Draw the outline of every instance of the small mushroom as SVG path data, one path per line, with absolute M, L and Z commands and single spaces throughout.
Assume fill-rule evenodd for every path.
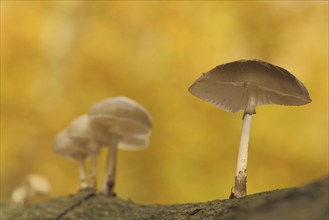
M 234 192 L 232 197 L 242 197 L 246 195 L 247 162 L 248 156 L 248 146 L 250 130 L 252 115 L 256 113 L 256 106 L 272 104 L 287 105 L 303 105 L 311 102 L 308 91 L 302 83 L 294 76 L 286 70 L 282 68 L 260 60 L 240 60 L 218 66 L 204 74 L 193 83 L 189 90 L 193 95 L 210 103 L 228 112 L 237 112 L 243 109 L 243 122 L 235 178 Z
M 86 114 L 79 117 L 73 121 L 71 123 L 68 127 L 67 129 L 69 136 L 75 140 L 79 145 L 84 147 L 90 150 L 91 170 L 92 187 L 96 189 L 97 187 L 97 156 L 98 156 L 101 145 L 101 143 L 97 141 L 95 137 L 95 133 L 91 126 L 91 123 L 88 116 Z
M 41 175 L 37 174 L 28 174 L 26 178 L 26 182 L 33 190 L 36 194 L 45 195 L 49 194 L 52 190 L 51 184 L 47 178 Z
M 29 174 L 28 177 L 27 175 L 21 185 L 13 190 L 12 195 L 12 201 L 16 204 L 24 205 L 29 204 L 37 197 L 43 196 L 47 196 L 51 191 L 51 186 L 47 178 L 41 175 L 37 174 Z
M 11 196 L 11 199 L 14 204 L 23 205 L 29 204 L 33 196 L 31 193 L 30 189 L 27 186 L 23 185 L 25 186 L 20 186 L 14 189 Z
M 85 160 L 88 158 L 92 159 L 93 186 L 96 187 L 96 157 L 99 153 L 100 144 L 93 138 L 93 133 L 90 127 L 89 119 L 87 115 L 83 115 L 78 118 L 71 123 L 67 129 L 65 129 L 57 134 L 54 141 L 53 148 L 54 153 L 67 158 L 77 160 L 79 164 L 79 168 L 81 184 L 81 188 L 87 188 L 89 185 L 86 172 Z
M 150 115 L 146 109 L 134 101 L 126 97 L 117 97 L 104 100 L 94 105 L 89 112 L 89 117 L 91 121 L 91 125 L 95 133 L 95 138 L 104 145 L 104 144 L 110 147 L 106 163 L 105 177 L 102 186 L 102 193 L 109 195 L 115 195 L 113 191 L 115 183 L 117 147 L 128 150 L 139 150 L 145 148 L 148 143 L 148 139 L 151 132 L 152 123 Z

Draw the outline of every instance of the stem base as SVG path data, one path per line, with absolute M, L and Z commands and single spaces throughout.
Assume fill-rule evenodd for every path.
M 246 183 L 247 185 L 247 177 L 246 172 L 240 171 L 238 176 L 235 176 L 235 180 L 234 191 L 234 198 L 238 198 L 246 196 L 247 192 Z

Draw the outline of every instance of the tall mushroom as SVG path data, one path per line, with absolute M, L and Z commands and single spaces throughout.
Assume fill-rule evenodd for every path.
M 81 184 L 81 188 L 87 188 L 89 185 L 86 172 L 85 161 L 88 157 L 92 159 L 92 165 L 93 187 L 96 187 L 96 157 L 99 152 L 100 144 L 95 140 L 93 136 L 93 132 L 91 129 L 88 116 L 87 115 L 83 115 L 74 120 L 67 128 L 57 134 L 54 141 L 53 148 L 54 153 L 67 158 L 73 159 L 78 161 L 79 165 L 80 176 Z
M 189 91 L 193 95 L 210 103 L 228 112 L 237 112 L 243 109 L 243 122 L 236 171 L 233 197 L 242 197 L 246 195 L 247 162 L 248 156 L 248 146 L 250 130 L 252 115 L 256 113 L 256 106 L 271 104 L 288 105 L 303 105 L 311 102 L 308 91 L 302 83 L 294 76 L 286 70 L 282 68 L 260 60 L 240 60 L 218 66 L 203 75 L 199 78 L 190 86 Z
M 126 97 L 116 97 L 114 98 L 104 100 L 94 105 L 89 112 L 89 116 L 93 128 L 96 132 L 96 139 L 102 143 L 110 147 L 106 163 L 105 177 L 102 186 L 102 193 L 109 195 L 114 195 L 113 191 L 115 183 L 116 162 L 117 152 L 117 147 L 124 149 L 129 149 L 136 150 L 144 148 L 148 142 L 148 138 L 151 132 L 152 124 L 151 117 L 146 109 L 134 101 Z

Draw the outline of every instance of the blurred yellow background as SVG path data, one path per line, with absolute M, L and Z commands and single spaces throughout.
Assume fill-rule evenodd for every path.
M 1 1 L 1 201 L 9 201 L 11 192 L 28 173 L 38 173 L 48 177 L 53 186 L 52 197 L 64 196 L 77 191 L 79 187 L 78 167 L 76 162 L 63 159 L 52 153 L 52 142 L 56 133 L 65 127 L 76 117 L 87 112 L 92 104 L 106 98 L 122 95 L 132 98 L 148 109 L 153 117 L 154 127 L 148 150 L 136 152 L 119 150 L 116 192 L 122 198 L 141 203 L 186 203 L 228 198 L 234 179 L 241 124 L 242 113 L 231 114 L 223 111 L 189 94 L 188 87 L 203 73 L 220 64 L 241 59 L 261 59 L 285 68 L 294 74 L 308 89 L 313 102 L 305 106 L 293 107 L 271 105 L 259 107 L 253 121 L 251 131 L 248 168 L 248 194 L 280 188 L 297 186 L 328 174 L 328 1 L 252 1 L 217 1 L 185 1 L 173 2 L 139 1 Z M 99 181 L 103 177 L 105 154 L 104 148 L 98 165 Z

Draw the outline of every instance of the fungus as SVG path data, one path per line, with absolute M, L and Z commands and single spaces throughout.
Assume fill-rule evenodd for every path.
M 86 114 L 79 117 L 73 121 L 71 123 L 68 127 L 67 130 L 70 137 L 75 140 L 75 142 L 79 143 L 79 146 L 81 146 L 88 149 L 90 154 L 91 166 L 91 174 L 92 184 L 91 182 L 92 187 L 96 189 L 97 187 L 97 158 L 101 144 L 101 143 L 97 141 L 95 137 L 95 133 L 91 126 L 91 123 L 88 116 Z
M 31 200 L 33 195 L 31 193 L 28 187 L 26 186 L 19 186 L 14 189 L 11 196 L 12 202 L 19 205 L 25 205 L 30 203 L 30 199 Z
M 28 174 L 26 178 L 26 184 L 30 186 L 36 194 L 45 195 L 49 194 L 52 190 L 51 184 L 47 178 L 41 175 L 37 174 Z
M 139 150 L 145 148 L 148 143 L 148 139 L 151 132 L 152 123 L 150 115 L 146 109 L 134 101 L 126 97 L 116 97 L 114 98 L 104 100 L 94 105 L 89 112 L 89 117 L 97 140 L 104 145 L 109 146 L 108 156 L 106 160 L 106 167 L 104 180 L 102 186 L 102 193 L 113 196 L 115 195 L 113 191 L 115 183 L 117 149 L 118 148 L 129 150 Z
M 86 171 L 85 161 L 88 157 L 92 159 L 92 166 L 93 186 L 96 187 L 96 157 L 99 153 L 99 149 L 100 145 L 93 137 L 93 133 L 90 127 L 89 119 L 87 115 L 83 115 L 78 118 L 71 123 L 67 129 L 65 129 L 57 134 L 54 141 L 53 148 L 54 153 L 69 159 L 77 160 L 79 164 L 80 179 L 81 183 L 81 189 L 89 187 Z
M 193 95 L 210 103 L 228 112 L 237 112 L 243 109 L 243 122 L 235 178 L 233 197 L 239 198 L 246 195 L 247 162 L 248 156 L 248 146 L 250 130 L 252 115 L 256 113 L 256 106 L 271 104 L 288 105 L 304 105 L 311 102 L 307 89 L 298 79 L 285 69 L 260 60 L 240 60 L 218 66 L 203 75 L 199 78 L 190 86 L 189 91 Z
M 28 174 L 30 175 L 26 176 L 23 182 L 20 186 L 15 188 L 12 193 L 12 199 L 13 203 L 17 204 L 22 205 L 30 204 L 36 197 L 41 196 L 46 196 L 50 193 L 51 189 L 51 186 L 47 178 L 41 175 L 37 174 Z

